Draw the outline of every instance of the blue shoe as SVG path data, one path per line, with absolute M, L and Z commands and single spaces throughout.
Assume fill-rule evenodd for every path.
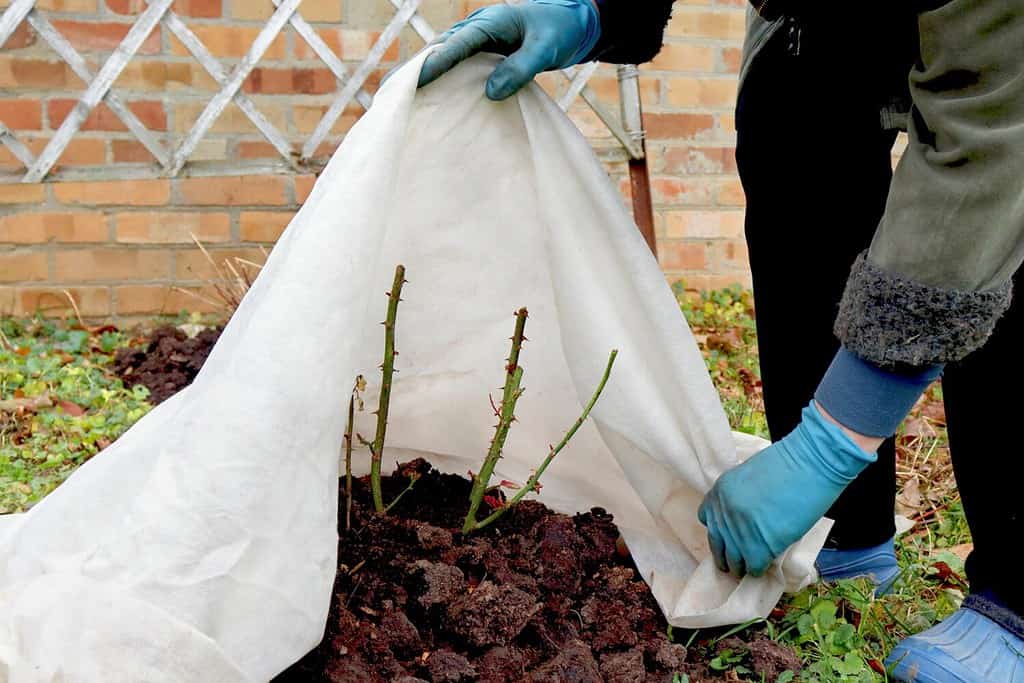
M 894 680 L 908 683 L 1024 683 L 1024 641 L 989 618 L 971 609 L 961 608 L 950 617 L 934 627 L 904 640 L 895 648 L 886 662 L 887 668 L 892 667 Z
M 877 546 L 853 550 L 841 550 L 825 548 L 820 551 L 815 564 L 821 580 L 830 582 L 845 579 L 869 577 L 876 586 L 875 595 L 882 595 L 888 592 L 899 573 L 894 547 L 894 540 L 890 539 Z

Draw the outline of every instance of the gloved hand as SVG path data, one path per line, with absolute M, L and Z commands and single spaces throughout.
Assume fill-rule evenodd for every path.
M 486 84 L 486 95 L 493 100 L 502 100 L 512 95 L 543 71 L 564 68 L 578 63 L 590 53 L 600 36 L 600 20 L 594 0 L 532 0 L 524 4 L 512 6 L 500 4 L 478 9 L 432 42 L 440 46 L 424 61 L 419 80 L 420 87 L 430 83 L 462 61 L 481 51 L 500 53 L 508 56 L 493 72 Z
M 721 476 L 706 496 L 698 512 L 699 520 L 707 527 L 710 546 L 717 566 L 739 577 L 745 574 L 760 576 L 766 572 L 772 561 L 803 536 L 827 511 L 850 482 L 878 456 L 862 450 L 838 427 L 825 419 L 813 402 L 802 412 L 802 421 L 792 433 Z

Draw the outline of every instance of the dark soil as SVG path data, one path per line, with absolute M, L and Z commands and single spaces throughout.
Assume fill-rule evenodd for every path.
M 344 530 L 344 490 L 340 494 L 339 565 L 325 636 L 320 645 L 276 679 L 279 683 L 308 682 L 416 681 L 509 683 L 522 681 L 595 683 L 672 682 L 675 674 L 686 674 L 691 682 L 738 680 L 735 672 L 713 672 L 708 663 L 724 648 L 741 655 L 753 681 L 774 681 L 783 670 L 800 668 L 794 653 L 755 632 L 721 641 L 694 639 L 689 651 L 679 642 L 687 642 L 690 633 L 675 632 L 675 642 L 649 590 L 630 561 L 617 547 L 618 532 L 610 514 L 599 508 L 572 517 L 554 513 L 538 502 L 524 501 L 493 526 L 465 537 L 460 532 L 471 483 L 463 477 L 438 473 L 422 460 L 403 465 L 384 481 L 385 499 L 390 500 L 407 487 L 409 475 L 420 477 L 387 517 L 373 514 L 366 481 L 355 482 L 352 531 Z
M 210 328 L 202 331 L 195 338 L 190 338 L 183 332 L 175 327 L 165 326 L 152 331 L 141 344 L 118 350 L 115 357 L 114 370 L 128 386 L 142 384 L 150 390 L 149 402 L 156 405 L 166 400 L 192 382 L 198 373 L 221 333 L 222 328 Z

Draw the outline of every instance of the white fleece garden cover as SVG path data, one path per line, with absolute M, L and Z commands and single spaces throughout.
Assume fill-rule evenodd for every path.
M 155 409 L 27 514 L 0 527 L 0 680 L 13 682 L 267 681 L 317 645 L 325 625 L 336 564 L 339 457 L 349 392 L 359 372 L 371 382 L 357 431 L 372 434 L 387 292 L 399 262 L 409 270 L 397 325 L 398 365 L 384 463 L 424 455 L 438 468 L 461 474 L 478 469 L 495 424 L 487 394 L 500 392 L 515 309 L 527 305 L 530 313 L 523 356 L 525 392 L 496 477 L 522 482 L 578 416 L 596 386 L 612 347 L 620 351 L 610 382 L 589 421 L 546 473 L 540 500 L 567 514 L 600 505 L 612 512 L 669 622 L 690 628 L 734 623 L 767 614 L 783 592 L 809 582 L 827 524 L 823 522 L 763 578 L 738 581 L 713 569 L 696 511 L 703 494 L 721 473 L 765 443 L 732 434 L 697 347 L 664 278 L 605 171 L 573 124 L 536 84 L 502 104 L 485 100 L 483 83 L 498 58 L 480 55 L 428 88 L 415 90 L 422 54 L 388 79 L 368 114 L 353 128 L 281 239 L 193 385 Z M 365 472 L 365 450 L 355 458 Z

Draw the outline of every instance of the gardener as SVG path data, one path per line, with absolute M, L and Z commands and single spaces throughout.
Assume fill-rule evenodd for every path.
M 767 410 L 773 434 L 789 434 L 720 478 L 699 509 L 716 563 L 736 575 L 764 573 L 771 562 L 827 512 L 838 522 L 818 564 L 825 579 L 869 573 L 883 590 L 897 573 L 891 539 L 894 467 L 891 437 L 919 396 L 949 365 L 945 385 L 950 436 L 964 506 L 976 545 L 967 567 L 973 590 L 960 610 L 937 627 L 906 640 L 891 655 L 898 679 L 908 681 L 1024 681 L 1024 599 L 1008 549 L 1021 533 L 1020 458 L 1002 456 L 1008 445 L 997 433 L 1013 425 L 1010 402 L 986 391 L 990 379 L 1017 390 L 1024 313 L 1014 307 L 983 350 L 1011 303 L 1011 280 L 1024 258 L 1024 64 L 1024 0 L 919 0 L 913 13 L 889 9 L 867 22 L 802 0 L 758 0 L 762 16 L 751 20 L 738 111 L 738 161 L 748 200 L 747 234 L 754 278 Z M 658 53 L 671 0 L 533 0 L 523 5 L 482 8 L 438 38 L 441 45 L 423 64 L 422 86 L 481 49 L 508 55 L 487 81 L 486 96 L 499 101 L 511 95 L 541 72 L 591 60 L 639 64 Z M 910 71 L 910 145 L 889 187 L 888 159 L 898 98 Z M 838 303 L 837 345 L 824 332 Z M 818 149 L 828 150 L 835 162 L 825 169 Z

